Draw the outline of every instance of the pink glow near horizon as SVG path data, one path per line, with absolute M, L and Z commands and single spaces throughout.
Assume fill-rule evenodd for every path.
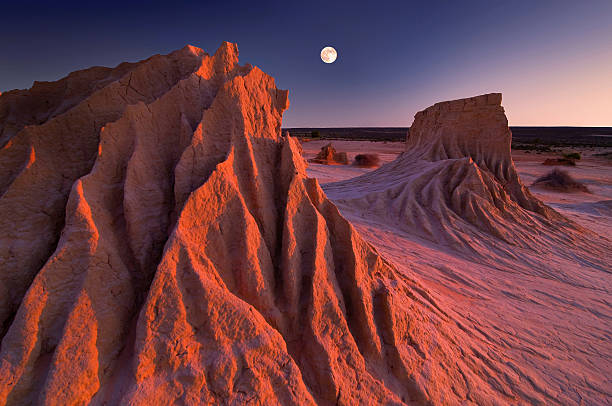
M 549 75 L 543 74 L 536 80 L 527 80 L 504 93 L 504 105 L 511 125 L 553 125 L 576 126 L 612 126 L 612 63 L 604 65 L 591 66 L 580 69 L 570 69 L 563 71 L 553 72 Z
M 452 77 L 437 89 L 437 93 L 444 94 L 446 89 L 450 89 L 450 99 L 473 96 L 479 93 L 494 92 L 503 92 L 503 103 L 510 125 L 521 126 L 612 126 L 612 45 L 606 52 L 596 49 L 585 51 L 577 57 L 570 58 L 562 54 L 551 56 L 549 61 L 543 63 L 541 59 L 533 61 L 526 61 L 522 64 L 516 63 L 492 70 L 487 74 L 467 74 L 460 78 L 464 84 L 460 86 L 453 86 Z

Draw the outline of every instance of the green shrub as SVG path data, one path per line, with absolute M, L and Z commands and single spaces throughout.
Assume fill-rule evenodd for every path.
M 563 154 L 563 157 L 567 159 L 580 160 L 581 158 L 581 154 L 577 152 L 571 152 L 573 153 Z
M 311 132 L 311 138 L 320 138 L 320 132 L 317 130 Z
M 515 150 L 535 151 L 544 152 L 550 152 L 552 151 L 550 147 L 545 145 L 527 144 L 516 143 L 512 143 L 511 148 Z

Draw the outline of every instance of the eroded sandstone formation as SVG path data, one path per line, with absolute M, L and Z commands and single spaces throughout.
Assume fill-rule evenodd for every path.
M 452 246 L 457 249 L 489 256 L 492 250 L 513 256 L 511 246 L 551 248 L 559 245 L 590 244 L 580 235 L 584 230 L 535 198 L 520 180 L 511 158 L 511 135 L 501 102 L 501 94 L 494 93 L 463 99 L 438 103 L 416 114 L 406 141 L 406 151 L 394 161 L 374 171 L 356 178 L 326 185 L 325 190 L 334 201 L 349 210 L 356 208 L 371 217 L 431 240 Z
M 347 154 L 344 152 L 337 152 L 331 143 L 329 143 L 322 147 L 320 152 L 313 158 L 309 160 L 309 162 L 330 165 L 345 165 L 349 164 Z
M 225 42 L 213 57 L 191 45 L 170 54 L 111 69 L 97 68 L 77 72 L 56 83 L 37 83 L 31 90 L 6 92 L 0 98 L 2 136 L 0 226 L 0 404 L 341 404 L 458 403 L 467 400 L 481 404 L 500 402 L 516 397 L 486 368 L 487 358 L 478 343 L 462 343 L 461 332 L 420 284 L 398 272 L 358 235 L 323 193 L 316 180 L 308 179 L 296 140 L 280 135 L 282 113 L 288 106 L 287 91 L 277 90 L 273 79 L 252 65 L 239 66 L 236 46 Z

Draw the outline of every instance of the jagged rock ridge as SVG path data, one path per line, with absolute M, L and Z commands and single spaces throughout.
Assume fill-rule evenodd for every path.
M 38 84 L 29 90 L 1 94 L 2 127 L 0 221 L 0 404 L 306 404 L 457 403 L 469 400 L 481 404 L 510 401 L 518 396 L 510 387 L 531 393 L 519 376 L 498 374 L 478 342 L 464 342 L 461 331 L 420 284 L 399 273 L 353 230 L 314 180 L 307 178 L 297 142 L 280 136 L 281 114 L 288 106 L 287 91 L 277 90 L 272 78 L 251 65 L 239 66 L 236 46 L 225 42 L 213 57 L 192 46 L 137 63 L 80 71 L 56 83 Z

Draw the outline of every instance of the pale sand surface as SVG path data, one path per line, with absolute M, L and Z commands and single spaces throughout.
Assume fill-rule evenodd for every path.
M 475 258 L 440 244 L 425 240 L 411 233 L 404 232 L 389 224 L 383 224 L 369 218 L 367 210 L 338 205 L 342 213 L 370 243 L 400 270 L 424 284 L 435 298 L 451 311 L 453 319 L 466 327 L 467 334 L 475 340 L 487 343 L 495 358 L 496 348 L 504 348 L 509 368 L 553 398 L 567 398 L 578 404 L 612 393 L 610 360 L 612 356 L 611 334 L 612 302 L 610 273 L 578 259 L 574 261 L 525 249 L 516 249 L 517 260 L 499 261 L 493 258 Z M 561 193 L 529 187 L 535 196 L 576 222 L 610 239 L 612 228 L 612 164 L 591 154 L 602 151 L 583 150 L 583 158 L 576 167 L 563 167 L 574 177 L 588 186 L 592 193 Z M 384 162 L 389 162 L 402 152 L 404 144 L 354 141 L 333 141 L 335 149 L 348 152 L 350 159 L 359 152 L 379 153 Z M 523 183 L 529 186 L 539 176 L 554 168 L 540 164 L 548 157 L 559 156 L 554 153 L 537 154 L 513 150 L 513 158 Z M 362 174 L 371 170 L 350 167 L 309 164 L 308 174 L 319 179 L 323 185 Z M 314 141 L 303 144 L 305 159 L 315 154 L 326 141 Z M 515 365 L 532 372 L 525 376 Z
M 321 148 L 331 142 L 338 152 L 346 152 L 350 162 L 352 162 L 357 154 L 368 153 L 378 153 L 382 164 L 393 161 L 402 150 L 403 143 L 393 142 L 348 141 L 340 140 L 336 141 L 322 140 L 316 141 L 302 142 L 304 157 L 307 160 L 314 158 Z M 328 183 L 355 177 L 373 170 L 374 168 L 357 168 L 350 165 L 338 165 L 331 167 L 328 165 L 309 163 L 307 172 L 310 177 L 317 178 L 320 184 Z

